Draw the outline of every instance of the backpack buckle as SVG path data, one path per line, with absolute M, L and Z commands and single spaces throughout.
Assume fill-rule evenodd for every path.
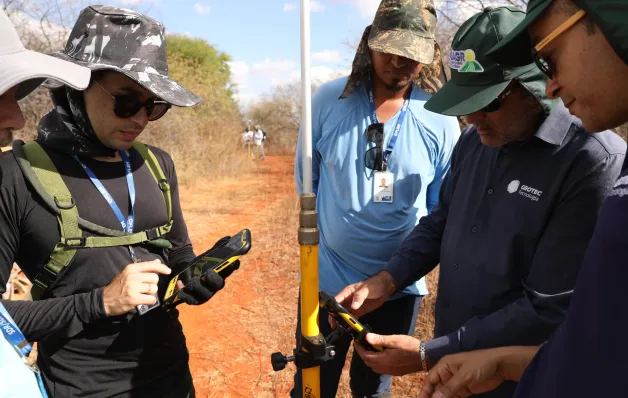
M 166 179 L 162 179 L 158 181 L 158 185 L 160 189 L 164 192 L 169 191 L 170 189 L 170 187 Z
M 71 248 L 84 248 L 86 245 L 86 238 L 84 237 L 75 237 L 71 238 L 64 238 L 64 245 Z
M 159 236 L 161 236 L 158 229 L 156 228 L 151 229 L 144 232 L 146 232 L 147 240 L 150 241 L 154 240 L 161 237 Z
M 60 202 L 59 198 L 55 196 L 54 201 L 57 207 L 60 209 L 66 210 L 71 209 L 75 206 L 75 202 L 72 196 L 68 199 L 70 200 L 69 204 L 65 204 L 68 202 L 66 198 L 62 198 L 61 200 L 66 203 L 62 204 Z

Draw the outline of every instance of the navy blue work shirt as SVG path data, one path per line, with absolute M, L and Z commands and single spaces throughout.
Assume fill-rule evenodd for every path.
M 436 306 L 435 340 L 426 341 L 426 352 L 432 365 L 445 355 L 465 351 L 512 345 L 537 345 L 544 342 L 565 318 L 579 269 L 602 203 L 619 175 L 626 151 L 626 143 L 611 131 L 593 134 L 586 132 L 578 119 L 570 115 L 561 101 L 530 139 L 496 148 L 483 145 L 473 125 L 462 134 L 453 154 L 450 171 L 443 184 L 437 204 L 431 214 L 424 217 L 384 268 L 392 275 L 399 289 L 426 275 L 440 263 L 440 273 Z M 485 397 L 511 397 L 516 387 L 514 383 L 506 383 Z
M 603 206 L 577 280 L 576 289 L 566 319 L 539 352 L 521 379 L 515 397 L 520 398 L 578 398 L 601 397 L 625 397 L 628 393 L 627 361 L 628 355 L 628 341 L 626 337 L 628 322 L 626 283 L 628 279 L 628 163 L 625 163 L 621 175 Z

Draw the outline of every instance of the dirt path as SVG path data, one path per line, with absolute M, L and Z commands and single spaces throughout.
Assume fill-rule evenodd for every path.
M 222 236 L 234 234 L 242 228 L 250 228 L 254 242 L 251 251 L 243 260 L 241 268 L 229 278 L 224 289 L 206 305 L 199 307 L 185 307 L 180 313 L 188 343 L 191 365 L 198 397 L 261 397 L 286 396 L 290 387 L 289 370 L 283 375 L 274 374 L 270 365 L 270 353 L 287 347 L 278 347 L 280 334 L 287 345 L 293 329 L 293 320 L 296 307 L 298 248 L 295 238 L 297 225 L 295 215 L 296 203 L 293 179 L 292 157 L 268 157 L 265 162 L 254 165 L 254 169 L 234 181 L 227 180 L 207 186 L 184 187 L 181 191 L 182 207 L 195 250 L 200 253 Z
M 225 180 L 205 186 L 200 185 L 183 187 L 180 192 L 183 211 L 196 252 L 202 252 L 223 236 L 233 234 L 246 227 L 252 231 L 253 247 L 250 253 L 242 259 L 242 267 L 227 280 L 225 289 L 205 305 L 198 307 L 187 306 L 181 309 L 181 316 L 190 352 L 190 362 L 198 398 L 217 397 L 289 397 L 295 367 L 291 364 L 282 372 L 275 373 L 270 366 L 270 354 L 275 351 L 290 352 L 294 347 L 294 336 L 298 287 L 297 277 L 299 260 L 297 239 L 298 207 L 294 186 L 292 157 L 268 157 L 267 161 L 253 164 L 251 170 L 234 180 Z M 393 393 L 395 397 L 412 397 L 418 394 L 421 376 L 393 378 Z M 433 297 L 424 301 L 415 337 L 426 337 L 433 326 L 432 317 Z M 337 398 L 351 397 L 348 387 L 348 367 L 346 365 Z M 434 292 L 435 275 L 431 275 L 427 283 Z

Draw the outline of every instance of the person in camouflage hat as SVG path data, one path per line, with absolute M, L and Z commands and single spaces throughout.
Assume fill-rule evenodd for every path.
M 119 79 L 129 80 L 148 92 L 154 99 L 147 108 L 149 121 L 157 120 L 165 114 L 171 106 L 188 107 L 198 104 L 202 99 L 186 89 L 169 77 L 166 55 L 165 26 L 135 11 L 108 6 L 89 6 L 81 12 L 63 51 L 55 52 L 53 56 L 92 69 L 93 82 L 98 82 L 109 72 L 115 72 Z M 79 112 L 84 106 L 82 94 L 75 90 L 67 90 L 58 83 L 51 81 L 45 85 L 51 89 L 53 101 L 57 108 L 62 107 L 70 112 L 58 112 L 54 110 L 45 116 L 40 123 L 38 140 L 49 147 L 63 150 L 71 154 L 78 154 L 104 156 L 113 156 L 115 152 L 112 147 L 100 141 L 104 138 L 95 139 L 93 128 L 86 118 L 85 112 Z M 121 109 L 126 105 L 118 100 L 115 112 L 118 117 L 139 109 L 136 101 L 129 109 Z M 91 84 L 97 88 L 99 84 Z
M 317 199 L 321 240 L 319 247 L 319 283 L 321 289 L 335 296 L 346 286 L 355 284 L 375 275 L 386 278 L 380 271 L 406 236 L 411 232 L 420 218 L 430 212 L 437 200 L 440 186 L 449 168 L 451 153 L 460 133 L 456 118 L 436 114 L 425 110 L 424 104 L 445 80 L 439 48 L 434 38 L 436 11 L 432 0 L 382 0 L 372 25 L 365 29 L 350 75 L 324 84 L 317 90 L 312 99 L 313 127 L 313 184 Z M 412 283 L 362 320 L 375 330 L 385 334 L 413 334 L 422 296 L 428 293 L 424 278 Z M 390 397 L 391 376 L 378 374 L 366 366 L 360 355 L 353 355 L 350 372 L 352 393 L 357 397 Z M 335 343 L 335 358 L 321 366 L 321 397 L 335 397 L 351 340 L 344 339 Z M 302 188 L 300 144 L 298 144 L 295 165 L 295 178 L 299 193 Z M 329 334 L 332 330 L 325 311 L 321 309 L 320 326 L 323 334 Z M 301 397 L 301 372 L 297 370 L 292 397 Z M 298 324 L 297 345 L 300 333 Z
M 38 364 L 47 390 L 54 397 L 98 396 L 103 397 L 194 397 L 194 390 L 185 339 L 177 311 L 167 312 L 159 306 L 140 316 L 137 310 L 154 305 L 164 294 L 171 274 L 175 275 L 195 258 L 180 205 L 177 178 L 172 158 L 163 150 L 135 142 L 149 122 L 161 118 L 172 105 L 186 107 L 199 103 L 201 99 L 171 79 L 168 74 L 164 25 L 134 11 L 108 6 L 89 6 L 82 11 L 64 50 L 55 54 L 58 58 L 91 69 L 91 81 L 84 91 L 52 81 L 47 83 L 55 106 L 39 123 L 36 143 L 14 143 L 14 150 L 0 158 L 0 264 L 7 267 L 15 261 L 40 290 L 38 301 L 9 302 L 6 306 L 28 340 L 39 342 Z M 205 277 L 183 278 L 188 283 L 178 294 L 183 303 L 197 305 L 205 302 L 224 286 L 224 280 L 212 271 Z M 58 267 L 59 253 L 68 253 L 69 241 L 78 241 L 79 248 L 65 267 Z M 112 237 L 143 235 L 138 244 L 114 244 Z M 57 215 L 65 211 L 79 211 L 81 219 Z M 89 237 L 97 237 L 104 242 L 104 246 L 87 245 Z M 10 268 L 0 268 L 1 280 L 5 280 Z M 39 179 L 32 176 L 34 169 L 46 174 Z M 72 221 L 81 227 L 73 236 L 66 232 L 77 228 Z M 28 167 L 29 162 L 40 162 L 40 167 Z M 50 264 L 60 270 L 51 276 Z M 41 291 L 41 280 L 47 281 Z
M 382 0 L 372 24 L 366 27 L 359 44 L 352 65 L 352 70 L 344 90 L 340 98 L 346 98 L 352 94 L 360 83 L 364 82 L 372 72 L 373 64 L 371 50 L 381 53 L 397 55 L 423 64 L 421 71 L 414 79 L 414 83 L 430 94 L 434 94 L 446 81 L 441 51 L 435 39 L 435 30 L 437 18 L 433 0 Z

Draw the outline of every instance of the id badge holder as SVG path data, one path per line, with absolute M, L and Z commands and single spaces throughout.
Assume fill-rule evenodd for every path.
M 374 175 L 374 191 L 373 195 L 375 203 L 393 203 L 394 197 L 394 176 L 391 172 L 385 171 L 377 171 Z

